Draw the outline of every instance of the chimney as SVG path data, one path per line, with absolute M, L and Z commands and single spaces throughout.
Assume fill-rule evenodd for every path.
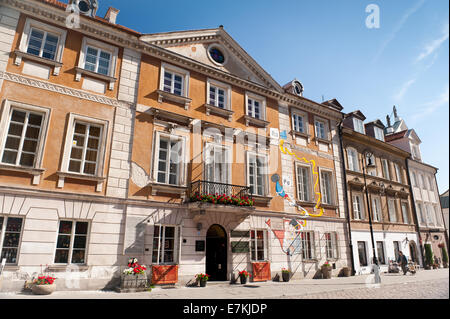
M 113 24 L 117 24 L 116 23 L 117 16 L 120 10 L 117 9 L 112 7 L 109 7 L 106 14 L 104 18 L 105 19 L 109 22 Z
M 387 127 L 390 127 L 391 125 L 390 117 L 388 114 L 386 117 L 387 125 Z

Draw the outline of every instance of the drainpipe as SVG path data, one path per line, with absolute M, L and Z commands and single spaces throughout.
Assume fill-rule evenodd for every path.
M 410 176 L 409 161 L 409 157 L 405 159 L 405 161 L 407 172 L 407 178 L 411 196 L 412 202 L 412 209 L 414 213 L 413 216 L 415 218 L 416 230 L 418 234 L 419 238 L 419 250 L 422 262 L 422 265 L 424 268 L 425 264 L 424 253 L 422 241 L 422 237 L 420 232 L 419 219 L 417 213 L 415 199 Z
M 349 245 L 351 260 L 351 275 L 354 276 L 356 272 L 355 269 L 355 264 L 354 259 L 352 239 L 351 228 L 351 223 L 349 210 L 348 199 L 347 177 L 346 172 L 344 152 L 343 148 L 342 127 L 343 121 L 341 120 L 338 125 L 338 130 L 340 147 L 341 167 L 343 172 L 344 190 L 345 213 L 346 213 L 348 228 L 348 235 Z

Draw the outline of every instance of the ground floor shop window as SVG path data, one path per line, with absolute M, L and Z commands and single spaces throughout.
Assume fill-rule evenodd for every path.
M 178 241 L 179 235 L 179 227 L 175 226 L 161 225 L 154 225 L 153 249 L 152 262 L 155 264 L 173 264 L 177 262 Z
M 86 264 L 86 252 L 89 223 L 87 222 L 61 220 L 59 226 L 57 244 L 54 262 L 56 264 Z
M 393 244 L 394 248 L 394 252 L 395 260 L 396 262 L 399 258 L 399 253 L 400 249 L 401 245 L 400 247 L 400 242 L 398 241 L 394 241 Z
M 22 218 L 6 217 L 0 217 L 0 238 L 1 256 L 0 261 L 6 258 L 6 263 L 11 264 L 17 264 L 18 251 L 21 235 L 23 220 Z
M 268 259 L 267 252 L 267 231 L 265 230 L 251 230 L 250 234 L 251 236 L 251 260 L 254 261 L 265 261 Z
M 380 264 L 386 264 L 386 262 L 384 250 L 384 242 L 380 241 L 377 241 L 377 255 L 379 263 Z
M 366 243 L 361 241 L 358 241 L 358 248 L 359 260 L 360 266 L 367 266 L 368 264 L 367 260 Z

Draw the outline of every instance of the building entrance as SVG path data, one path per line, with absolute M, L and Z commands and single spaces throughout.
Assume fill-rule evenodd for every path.
M 206 239 L 206 273 L 210 276 L 209 281 L 227 281 L 227 236 L 225 230 L 219 225 L 215 224 L 210 227 L 207 232 Z

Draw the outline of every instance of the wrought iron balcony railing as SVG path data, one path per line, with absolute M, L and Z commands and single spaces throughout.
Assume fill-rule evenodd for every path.
M 189 190 L 189 196 L 200 195 L 200 196 L 207 195 L 225 195 L 230 197 L 235 196 L 239 198 L 247 198 L 252 201 L 252 196 L 250 191 L 250 187 L 222 183 L 205 181 L 201 180 L 191 183 Z

